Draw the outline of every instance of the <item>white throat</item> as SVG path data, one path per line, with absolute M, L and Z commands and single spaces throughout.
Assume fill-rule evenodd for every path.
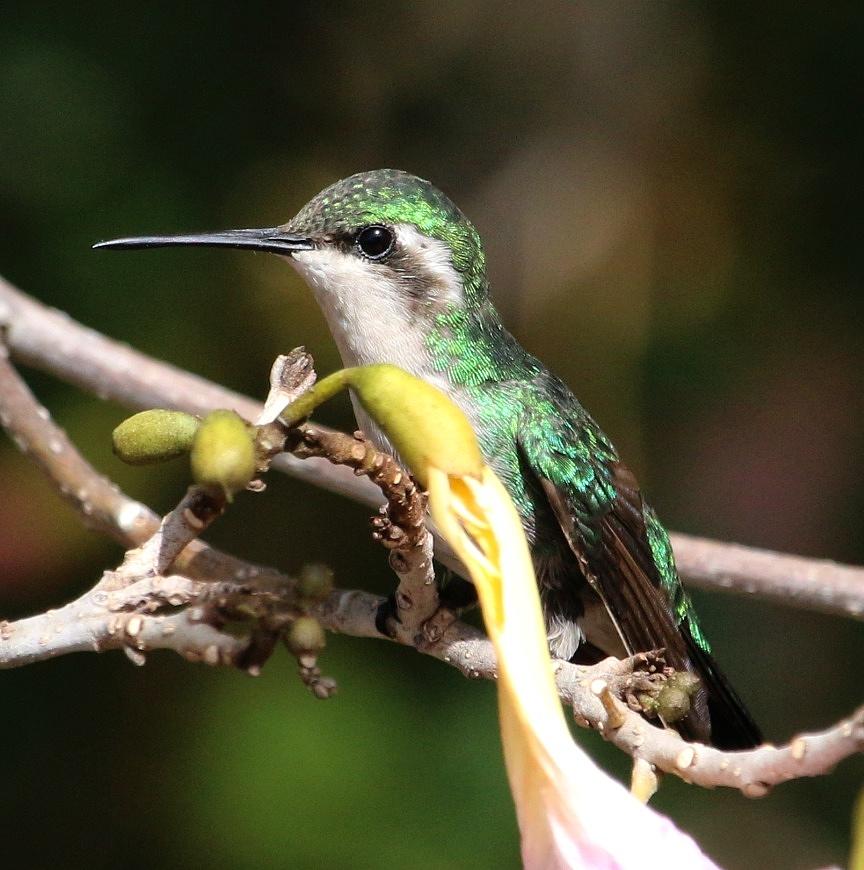
M 449 304 L 462 303 L 461 280 L 451 265 L 449 250 L 444 243 L 421 234 L 411 225 L 397 225 L 398 244 L 410 259 L 422 264 L 423 277 L 434 276 L 434 287 L 422 297 L 412 297 L 405 283 L 413 278 L 404 272 L 397 275 L 385 264 L 367 260 L 356 254 L 331 247 L 323 247 L 293 254 L 289 260 L 309 285 L 323 312 L 345 366 L 385 363 L 396 365 L 442 388 L 446 387 L 446 380 L 434 368 L 425 340 L 436 314 Z M 386 442 L 352 396 L 356 416 L 361 429 L 383 447 Z
M 417 276 L 403 270 L 398 275 L 384 263 L 377 263 L 333 247 L 324 247 L 294 254 L 289 260 L 310 286 L 324 314 L 345 365 L 358 365 L 381 362 L 397 365 L 419 376 L 426 376 L 432 369 L 425 343 L 425 338 L 436 314 L 448 304 L 462 302 L 461 279 L 451 265 L 449 250 L 443 242 L 423 235 L 410 225 L 396 225 L 397 242 L 408 262 L 420 263 Z M 418 296 L 411 296 L 410 281 L 418 282 Z M 420 296 L 420 280 L 425 280 L 426 291 Z M 434 278 L 434 286 L 429 287 L 429 277 Z

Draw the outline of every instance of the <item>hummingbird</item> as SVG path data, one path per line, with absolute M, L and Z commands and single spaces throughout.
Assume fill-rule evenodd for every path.
M 567 387 L 506 330 L 491 298 L 482 239 L 472 223 L 448 197 L 429 182 L 403 171 L 384 169 L 354 174 L 329 186 L 310 201 L 286 224 L 273 228 L 117 239 L 96 244 L 97 248 L 131 249 L 173 246 L 217 246 L 275 253 L 288 260 L 311 287 L 346 366 L 389 362 L 437 386 L 459 406 L 473 425 L 484 457 L 501 478 L 519 512 L 535 565 L 551 651 L 557 658 L 586 663 L 661 649 L 667 666 L 699 677 L 689 712 L 673 726 L 685 737 L 730 750 L 761 744 L 760 731 L 717 664 L 678 575 L 668 534 L 608 437 Z M 378 447 L 389 449 L 386 438 L 352 397 L 359 427 Z

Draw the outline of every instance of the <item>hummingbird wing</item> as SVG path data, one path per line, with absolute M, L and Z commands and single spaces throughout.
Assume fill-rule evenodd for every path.
M 629 654 L 663 648 L 666 661 L 674 669 L 694 672 L 702 681 L 689 713 L 675 725 L 685 738 L 711 742 L 730 748 L 757 745 L 761 740 L 757 727 L 714 662 L 690 602 L 678 578 L 668 534 L 644 501 L 634 474 L 619 460 L 611 444 L 588 414 L 580 408 L 576 423 L 566 413 L 542 420 L 530 411 L 519 429 L 518 439 L 524 465 L 530 470 L 587 582 L 600 598 Z

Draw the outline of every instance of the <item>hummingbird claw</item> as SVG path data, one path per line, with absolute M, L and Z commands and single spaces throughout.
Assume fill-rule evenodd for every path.
M 446 631 L 457 619 L 457 613 L 449 608 L 441 605 L 438 610 L 421 626 L 421 635 L 420 644 L 423 646 L 430 646 L 440 641 Z
M 391 593 L 379 606 L 376 612 L 375 621 L 376 628 L 380 634 L 390 639 L 396 638 L 396 628 L 394 623 L 401 623 L 396 602 L 395 595 Z

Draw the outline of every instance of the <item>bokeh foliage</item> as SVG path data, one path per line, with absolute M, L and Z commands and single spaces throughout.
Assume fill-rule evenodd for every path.
M 275 224 L 285 220 L 321 187 L 353 171 L 390 165 L 432 178 L 468 212 L 485 236 L 496 298 L 512 330 L 573 385 L 638 471 L 662 517 L 674 528 L 843 560 L 863 562 L 862 388 L 861 125 L 863 11 L 854 3 L 778 7 L 770 3 L 541 2 L 525 8 L 499 2 L 350 3 L 5 4 L 0 26 L 0 271 L 24 289 L 108 334 L 238 389 L 262 395 L 272 357 L 302 342 L 325 373 L 339 362 L 314 303 L 291 271 L 274 258 L 195 250 L 126 254 L 89 251 L 92 241 L 121 234 Z M 321 662 L 343 687 L 334 701 L 317 703 L 296 683 L 286 656 L 273 662 L 258 681 L 188 665 L 165 654 L 138 671 L 118 655 L 71 658 L 2 674 L 0 802 L 4 857 L 23 866 L 158 867 L 515 867 L 516 833 L 497 742 L 493 686 L 469 683 L 440 665 L 386 644 L 338 638 Z M 719 656 L 772 739 L 827 723 L 861 702 L 862 626 L 718 595 L 699 594 L 697 603 Z M 852 802 L 864 768 L 858 759 L 827 779 L 790 784 L 759 803 L 667 782 L 657 800 L 725 866 L 803 868 L 845 860 Z M 10 444 L 0 442 L 0 615 L 9 617 L 59 603 L 86 587 L 118 551 L 87 534 Z M 265 495 L 241 497 L 210 537 L 235 551 L 292 570 L 311 558 L 331 562 L 342 585 L 384 590 L 392 582 L 381 553 L 368 538 L 362 509 L 285 479 L 273 479 Z M 34 374 L 30 382 L 91 459 L 135 495 L 166 509 L 184 488 L 183 468 L 128 469 L 110 455 L 110 433 L 123 411 Z M 322 410 L 320 420 L 351 427 L 345 402 Z M 585 736 L 605 763 L 622 774 L 627 766 L 598 740 Z

